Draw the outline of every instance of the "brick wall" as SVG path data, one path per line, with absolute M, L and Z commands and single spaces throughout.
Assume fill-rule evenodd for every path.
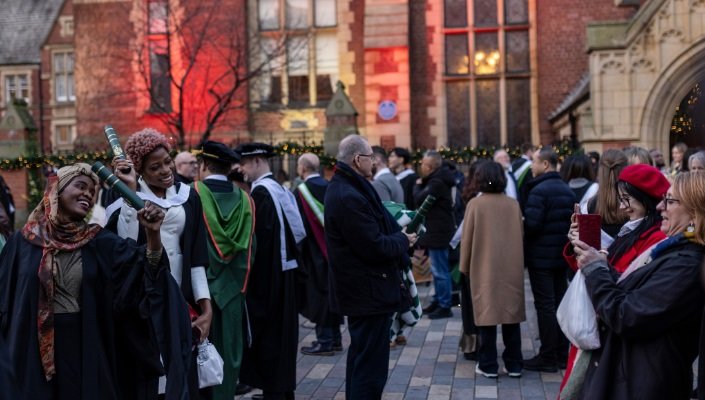
M 627 7 L 623 8 L 614 6 L 614 0 L 554 0 L 552 1 L 537 1 L 538 92 L 539 98 L 539 113 L 541 142 L 545 144 L 550 142 L 555 138 L 547 119 L 548 115 L 555 110 L 588 69 L 588 56 L 586 52 L 586 26 L 591 21 L 623 20 L 630 18 L 635 12 L 635 8 Z

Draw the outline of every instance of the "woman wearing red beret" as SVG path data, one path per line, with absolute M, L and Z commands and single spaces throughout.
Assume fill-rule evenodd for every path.
M 625 275 L 620 276 L 620 280 L 648 259 L 652 249 L 659 243 L 666 239 L 666 235 L 660 229 L 662 219 L 657 207 L 670 186 L 669 182 L 659 170 L 646 164 L 636 164 L 625 167 L 619 174 L 617 185 L 618 200 L 622 211 L 630 218 L 622 227 L 612 243 L 605 251 L 611 268 L 615 273 Z M 580 369 L 578 373 L 572 374 L 580 351 L 571 345 L 566 371 L 561 386 L 560 399 L 570 399 L 581 388 L 584 377 L 584 370 Z M 570 266 L 577 271 L 577 260 L 570 243 L 564 255 Z M 578 226 L 574 216 L 569 235 L 571 239 L 577 239 Z

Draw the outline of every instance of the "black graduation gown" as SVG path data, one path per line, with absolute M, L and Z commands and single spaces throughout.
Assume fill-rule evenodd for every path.
M 414 189 L 418 176 L 416 173 L 412 173 L 407 176 L 401 179 L 400 183 L 403 189 L 404 197 L 404 202 L 407 209 L 411 210 L 415 210 L 416 206 L 414 196 Z
M 304 212 L 302 202 L 304 202 L 297 188 L 294 192 L 307 235 L 302 245 L 299 270 L 301 284 L 299 287 L 300 311 L 303 316 L 315 323 L 329 326 L 343 323 L 342 316 L 330 310 L 328 279 L 328 264 L 311 230 L 311 225 Z M 315 177 L 304 182 L 314 198 L 323 204 L 328 181 L 320 177 Z
M 252 190 L 251 196 L 255 204 L 255 222 L 256 252 L 250 274 L 246 296 L 246 303 L 252 338 L 251 346 L 245 346 L 239 382 L 267 391 L 278 392 L 294 391 L 296 384 L 296 361 L 298 341 L 298 314 L 296 302 L 296 269 L 286 271 L 282 271 L 280 248 L 280 226 L 274 202 L 269 193 L 264 187 L 260 186 Z M 286 232 L 287 249 L 290 255 L 296 254 L 296 244 L 287 223 Z
M 154 301 L 160 301 L 153 291 L 164 290 L 158 286 L 165 281 L 159 277 L 167 274 L 169 260 L 163 254 L 159 269 L 150 268 L 146 261 L 144 248 L 131 240 L 122 239 L 108 231 L 102 230 L 81 249 L 83 275 L 81 287 L 81 330 L 82 398 L 87 400 L 127 398 L 125 389 L 137 390 L 135 381 L 124 381 L 118 370 L 122 355 L 139 353 L 145 362 L 134 365 L 142 376 L 157 377 L 161 372 L 158 357 L 157 339 L 145 326 Z M 39 353 L 37 329 L 37 309 L 39 285 L 37 272 L 42 253 L 41 247 L 30 244 L 18 231 L 8 242 L 0 255 L 0 335 L 8 344 L 10 361 L 22 399 L 53 399 L 53 383 L 45 380 Z M 144 334 L 137 348 L 127 348 L 117 339 L 121 332 L 140 332 Z M 135 326 L 124 326 L 125 321 L 137 322 Z M 136 319 L 125 319 L 125 315 L 137 315 Z
M 183 204 L 185 215 L 185 226 L 180 237 L 180 245 L 182 252 L 182 273 L 180 289 L 184 299 L 197 311 L 199 307 L 195 301 L 192 288 L 190 271 L 193 266 L 203 266 L 207 268 L 209 263 L 206 232 L 200 198 L 195 190 L 191 188 L 187 201 Z M 165 307 L 161 312 L 155 326 L 163 353 L 168 350 L 176 351 L 186 339 L 191 339 L 189 316 L 185 312 L 185 306 L 176 298 L 169 304 L 178 304 L 174 307 Z M 196 397 L 198 390 L 198 378 L 196 370 L 196 362 L 197 350 L 194 349 L 187 366 L 176 365 L 178 371 L 189 371 L 189 380 L 188 384 L 190 397 Z M 109 218 L 105 228 L 117 233 L 117 225 L 120 209 L 118 208 Z M 146 243 L 146 235 L 144 229 L 139 226 L 137 243 L 142 244 Z M 189 333 L 185 335 L 183 331 L 184 318 L 189 324 Z M 169 390 L 169 379 L 167 379 L 167 393 Z M 178 190 L 181 183 L 176 183 Z M 176 327 L 180 327 L 178 331 L 174 331 Z M 173 376 L 171 373 L 166 376 Z

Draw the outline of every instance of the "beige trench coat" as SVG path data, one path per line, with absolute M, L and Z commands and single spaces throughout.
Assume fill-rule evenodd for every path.
M 488 326 L 517 323 L 525 320 L 524 287 L 524 269 L 522 231 L 522 215 L 517 201 L 502 194 L 489 193 L 481 195 L 471 200 L 467 205 L 464 219 L 460 251 L 460 270 L 469 277 L 475 323 L 479 326 Z

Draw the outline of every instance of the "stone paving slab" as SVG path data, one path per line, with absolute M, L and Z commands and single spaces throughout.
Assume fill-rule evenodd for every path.
M 472 399 L 529 400 L 556 400 L 563 371 L 555 374 L 524 371 L 522 378 L 510 378 L 506 375 L 500 374 L 497 380 L 474 375 L 475 362 L 465 360 L 458 347 L 462 326 L 460 307 L 453 307 L 453 318 L 432 321 L 425 317 L 407 333 L 408 345 L 395 347 L 390 353 L 389 376 L 382 400 L 411 400 L 416 399 L 437 400 Z M 307 356 L 299 353 L 297 357 L 297 379 L 296 400 L 341 400 L 345 399 L 345 361 L 348 352 L 344 351 L 330 357 Z M 525 280 L 525 292 L 527 321 L 521 323 L 522 350 L 525 360 L 532 357 L 539 351 L 538 331 L 532 293 L 526 275 Z M 307 346 L 316 338 L 313 329 L 301 326 L 299 332 L 299 346 Z M 421 286 L 418 291 L 423 304 L 427 303 L 433 290 L 431 286 Z M 349 338 L 343 325 L 343 346 L 346 350 L 349 345 Z M 503 351 L 502 336 L 498 332 L 498 355 Z M 244 396 L 237 396 L 236 399 L 247 399 L 260 390 L 256 390 Z M 306 322 L 302 317 L 302 325 Z

